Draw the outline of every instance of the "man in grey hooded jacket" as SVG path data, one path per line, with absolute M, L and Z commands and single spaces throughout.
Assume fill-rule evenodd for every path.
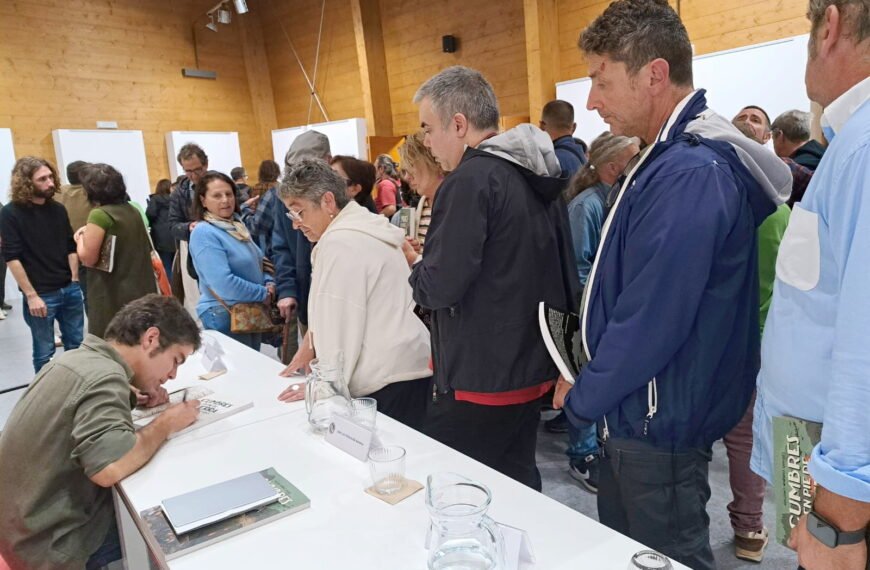
M 540 300 L 560 310 L 574 309 L 580 297 L 565 203 L 560 196 L 565 184 L 549 135 L 528 124 L 498 136 L 499 109 L 491 86 L 479 72 L 459 66 L 444 70 L 427 81 L 416 94 L 425 142 L 443 169 L 450 172 L 439 189 L 426 242 L 426 257 L 419 259 L 408 250 L 413 267 L 410 279 L 416 303 L 433 311 L 432 340 L 436 390 L 424 430 L 434 438 L 539 491 L 542 483 L 535 462 L 536 433 L 541 399 L 559 375 L 546 350 L 537 325 L 537 307 Z

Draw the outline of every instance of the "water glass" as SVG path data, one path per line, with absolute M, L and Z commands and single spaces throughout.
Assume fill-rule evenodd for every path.
M 377 402 L 374 398 L 366 397 L 356 398 L 351 400 L 350 409 L 350 413 L 351 417 L 354 421 L 372 431 L 374 431 L 376 422 L 377 412 Z
M 653 550 L 642 550 L 633 555 L 627 570 L 671 570 L 672 566 L 670 560 L 665 556 Z
M 388 446 L 386 447 L 374 448 L 369 451 L 368 459 L 373 485 L 376 492 L 383 495 L 389 495 L 397 492 L 404 486 L 405 462 L 406 450 L 399 446 Z

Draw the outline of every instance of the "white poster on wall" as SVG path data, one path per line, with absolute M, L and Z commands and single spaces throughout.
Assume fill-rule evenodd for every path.
M 6 203 L 8 200 L 11 171 L 14 166 L 16 159 L 14 149 L 11 129 L 7 128 L 0 128 L 0 202 Z
M 65 173 L 67 165 L 75 161 L 84 161 L 92 163 L 104 163 L 112 166 L 122 174 L 130 198 L 144 207 L 151 192 L 143 134 L 137 130 L 83 130 L 57 129 L 52 132 L 59 174 L 63 183 L 69 183 Z
M 209 169 L 219 171 L 229 175 L 232 169 L 242 165 L 238 132 L 175 131 L 166 133 L 166 141 L 169 169 L 172 179 L 184 173 L 177 160 L 178 151 L 187 143 L 195 143 L 203 149 L 207 156 Z
M 351 119 L 321 123 L 275 130 L 272 131 L 272 138 L 274 159 L 283 169 L 285 156 L 294 140 L 301 134 L 309 130 L 313 130 L 323 133 L 329 139 L 332 156 L 347 155 L 366 160 L 368 156 L 367 147 L 367 130 L 365 120 L 360 118 Z

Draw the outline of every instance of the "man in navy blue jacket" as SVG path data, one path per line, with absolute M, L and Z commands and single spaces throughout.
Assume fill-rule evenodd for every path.
M 787 167 L 753 141 L 745 138 L 725 119 L 706 109 L 704 90 L 693 90 L 691 46 L 684 25 L 666 0 L 618 0 L 582 33 L 579 44 L 587 56 L 592 84 L 587 107 L 597 110 L 615 134 L 640 137 L 645 147 L 623 177 L 620 191 L 603 229 L 599 254 L 588 279 L 582 309 L 582 336 L 588 362 L 571 387 L 560 380 L 554 404 L 563 402 L 570 421 L 598 420 L 603 443 L 598 499 L 599 521 L 695 569 L 714 568 L 706 506 L 709 497 L 708 470 L 712 443 L 727 434 L 747 409 L 759 364 L 758 287 L 755 228 L 788 197 L 790 178 Z

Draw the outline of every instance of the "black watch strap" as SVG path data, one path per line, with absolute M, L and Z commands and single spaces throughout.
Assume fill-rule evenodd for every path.
M 857 544 L 866 540 L 868 530 L 864 529 L 853 531 L 841 531 L 834 525 L 830 523 L 815 511 L 811 511 L 808 515 L 807 520 L 807 527 L 810 533 L 821 542 L 830 548 L 836 548 L 837 546 L 846 545 Z

